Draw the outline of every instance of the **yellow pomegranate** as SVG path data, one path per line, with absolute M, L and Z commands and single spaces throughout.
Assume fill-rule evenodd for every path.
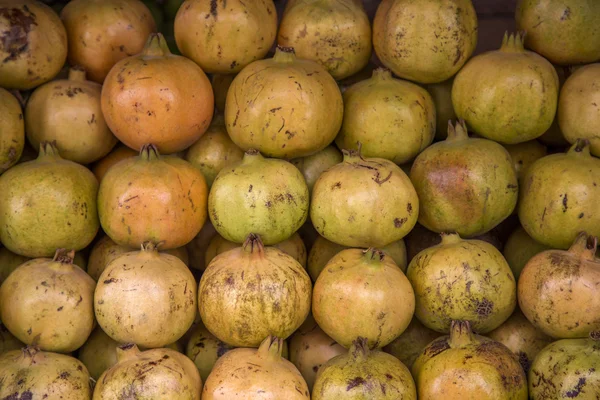
M 67 55 L 67 36 L 66 31 L 59 17 L 51 8 L 40 1 L 34 0 L 0 0 L 0 32 L 2 32 L 2 44 L 0 48 L 0 86 L 6 89 L 28 90 L 49 81 L 59 73 L 65 62 Z
M 108 171 L 108 169 L 120 161 L 127 158 L 136 156 L 140 153 L 121 144 L 118 144 L 111 152 L 91 166 L 91 169 L 94 174 L 100 183 Z
M 199 371 L 203 382 L 208 378 L 217 360 L 227 352 L 234 348 L 221 341 L 209 332 L 202 324 L 197 324 L 188 341 L 186 349 L 186 354 L 195 364 Z
M 444 140 L 447 136 L 447 125 L 448 121 L 457 119 L 452 102 L 452 97 L 451 90 L 452 92 L 453 79 L 449 79 L 439 83 L 425 85 L 425 87 L 431 96 L 435 106 L 436 120 L 436 128 L 435 139 L 440 140 Z
M 306 181 L 310 193 L 312 193 L 313 186 L 320 175 L 322 173 L 329 168 L 343 161 L 342 154 L 335 145 L 331 145 L 318 152 L 308 156 L 294 159 L 290 161 L 293 164 L 301 171 Z
M 407 329 L 399 336 L 383 348 L 383 351 L 392 355 L 397 358 L 410 369 L 413 365 L 415 361 L 429 343 L 441 336 L 442 334 L 426 327 L 414 316 Z
M 27 346 L 20 341 L 13 335 L 8 330 L 4 325 L 0 323 L 0 355 L 7 352 L 14 350 L 18 350 Z
M 117 348 L 120 344 L 109 336 L 98 326 L 97 326 L 88 338 L 84 345 L 78 351 L 78 358 L 86 367 L 94 380 L 98 380 L 103 373 L 117 363 Z
M 509 145 L 504 145 L 510 155 L 520 184 L 523 185 L 523 179 L 529 167 L 537 160 L 547 155 L 547 148 L 537 140 L 530 141 Z
M 25 143 L 25 136 L 23 114 L 20 103 L 11 93 L 4 89 L 0 88 L 0 174 L 16 164 L 21 157 Z
M 17 267 L 26 262 L 30 260 L 30 258 L 19 255 L 12 252 L 3 246 L 0 250 L 0 285 Z
M 512 232 L 506 242 L 503 250 L 503 254 L 511 269 L 516 280 L 518 281 L 521 272 L 527 263 L 532 257 L 541 252 L 551 249 L 547 246 L 539 243 L 529 236 L 523 228 L 520 226 Z

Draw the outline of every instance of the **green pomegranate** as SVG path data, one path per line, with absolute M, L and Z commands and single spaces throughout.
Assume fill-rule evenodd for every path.
M 520 308 L 532 324 L 550 336 L 561 339 L 586 337 L 592 333 L 600 334 L 600 298 L 596 292 L 596 288 L 600 286 L 600 259 L 595 257 L 598 239 L 581 232 L 568 251 L 560 250 L 548 250 L 540 253 L 530 259 L 521 273 L 518 284 L 518 297 Z
M 520 191 L 519 208 L 519 218 L 524 229 L 537 242 L 553 248 L 566 249 L 572 244 L 579 232 L 585 231 L 594 236 L 600 237 L 600 211 L 597 202 L 600 197 L 600 159 L 591 156 L 588 140 L 578 140 L 566 153 L 554 154 L 541 158 L 529 168 L 523 180 L 524 184 Z
M 487 52 L 472 58 L 456 76 L 452 89 L 452 99 L 454 108 L 458 117 L 465 120 L 471 129 L 483 137 L 505 144 L 516 144 L 534 139 L 545 133 L 550 127 L 555 117 L 558 99 L 559 82 L 556 70 L 547 60 L 536 53 L 523 49 L 523 35 L 519 33 L 504 36 L 503 44 L 499 50 Z
M 363 158 L 358 150 L 344 150 L 343 162 L 330 168 L 321 175 L 315 184 L 311 198 L 310 213 L 312 224 L 320 235 L 335 243 L 350 247 L 383 247 L 404 237 L 415 225 L 419 211 L 419 199 L 409 178 L 398 166 L 388 160 L 377 158 Z
M 361 154 L 366 157 L 376 157 L 390 160 L 397 164 L 402 164 L 412 160 L 433 141 L 436 129 L 436 112 L 434 102 L 427 91 L 414 83 L 393 78 L 390 70 L 382 68 L 375 69 L 371 78 L 354 84 L 343 93 L 344 105 L 344 116 L 341 129 L 336 139 L 338 147 L 347 149 L 354 148 L 357 143 L 361 143 Z
M 14 165 L 20 158 L 24 148 L 25 142 L 24 120 L 21 106 L 17 98 L 8 91 L 0 87 L 0 173 L 2 173 Z
M 428 229 L 437 232 L 456 232 L 465 237 L 473 237 L 489 231 L 509 216 L 514 210 L 518 196 L 518 184 L 517 177 L 509 152 L 500 145 L 490 140 L 469 137 L 463 120 L 454 126 L 448 122 L 448 139 L 430 146 L 417 157 L 411 169 L 410 177 L 414 185 L 420 201 L 419 223 Z
M 408 326 L 413 316 L 415 305 L 415 295 L 407 278 L 394 261 L 380 250 L 369 248 L 368 250 L 356 249 L 347 249 L 340 252 L 330 260 L 316 281 L 313 289 L 312 312 L 315 320 L 325 333 L 347 349 L 358 336 L 365 337 L 370 348 L 379 348 L 388 344 L 402 333 Z
M 332 358 L 319 368 L 313 389 L 312 400 L 335 400 L 339 399 L 362 400 L 381 400 L 390 399 L 413 400 L 417 399 L 415 384 L 407 367 L 396 358 L 386 353 L 377 350 L 371 351 L 365 338 L 359 337 L 353 341 L 352 345 L 347 353 Z
M 0 286 L 9 275 L 19 266 L 29 260 L 31 258 L 24 257 L 14 253 L 3 246 L 0 250 Z
M 596 29 L 600 23 L 600 3 L 594 0 L 519 0 L 516 9 L 516 19 L 517 29 L 527 32 L 525 43 L 527 47 L 540 54 L 554 64 L 567 65 L 588 63 L 597 61 L 600 57 L 600 32 Z
M 17 165 L 0 176 L 0 216 L 2 220 L 0 227 L 0 239 L 4 246 L 13 252 L 26 257 L 52 257 L 57 248 L 68 248 L 78 251 L 88 246 L 94 238 L 99 228 L 99 223 L 96 208 L 96 200 L 98 189 L 98 183 L 91 171 L 81 165 L 61 158 L 55 144 L 42 141 L 39 154 L 36 160 Z
M 562 88 L 560 93 L 558 109 L 558 122 L 561 130 L 564 136 L 571 144 L 576 142 L 579 139 L 588 139 L 590 143 L 590 150 L 593 155 L 600 157 L 600 107 L 597 106 L 600 104 L 600 62 L 582 67 L 576 71 L 567 79 Z M 597 57 L 600 58 L 600 46 Z M 600 34 L 598 44 L 600 45 Z
M 436 118 L 436 128 L 435 139 L 442 140 L 447 137 L 447 125 L 448 121 L 457 119 L 452 102 L 452 87 L 454 80 L 450 79 L 442 82 L 426 85 L 425 87 L 431 96 L 435 106 Z
M 503 344 L 516 355 L 525 373 L 529 371 L 531 364 L 541 350 L 554 340 L 532 325 L 518 308 L 504 323 L 494 330 L 488 333 L 486 336 L 498 342 Z
M 210 219 L 218 233 L 226 239 L 236 243 L 242 243 L 250 233 L 258 234 L 266 246 L 286 240 L 303 225 L 308 215 L 309 195 L 305 180 L 300 171 L 287 161 L 264 157 L 256 150 L 248 150 L 240 163 L 222 170 L 215 179 L 208 198 L 208 208 Z
M 407 276 L 415 291 L 416 305 L 415 314 L 424 325 L 441 333 L 447 333 L 453 320 L 468 320 L 475 331 L 484 334 L 498 327 L 511 315 L 516 305 L 516 284 L 511 270 L 503 256 L 495 247 L 484 241 L 463 239 L 457 234 L 442 234 L 442 240 L 440 244 L 421 251 L 410 263 L 407 270 Z
M 600 392 L 600 371 L 598 367 L 600 363 L 600 339 L 595 338 L 567 339 L 559 340 L 547 346 L 538 354 L 531 367 L 528 377 L 530 398 L 542 400 L 575 398 L 579 400 L 595 400 Z
M 20 349 L 27 346 L 20 341 L 13 335 L 10 332 L 4 325 L 0 323 L 0 355 L 7 352 Z
M 342 122 L 343 102 L 340 91 L 335 81 L 321 65 L 314 61 L 296 58 L 293 48 L 278 47 L 273 58 L 255 61 L 243 69 L 234 79 L 228 91 L 225 110 L 225 119 L 228 133 L 235 144 L 244 150 L 257 149 L 266 156 L 291 159 L 311 155 L 327 147 L 334 139 L 338 132 Z
M 313 244 L 308 257 L 307 270 L 313 281 L 316 281 L 321 272 L 325 267 L 331 258 L 341 251 L 349 248 L 330 241 L 319 235 Z M 393 242 L 388 245 L 381 248 L 382 252 L 391 258 L 404 273 L 407 266 L 407 252 L 404 240 L 400 240 Z
M 426 327 L 414 316 L 407 329 L 397 338 L 383 348 L 385 352 L 392 355 L 397 358 L 410 369 L 417 358 L 429 343 L 441 336 L 440 333 Z
M 504 246 L 503 254 L 511 269 L 516 280 L 518 280 L 522 270 L 530 259 L 537 254 L 543 251 L 551 249 L 549 247 L 539 243 L 532 239 L 523 228 L 519 226 L 510 236 Z
M 376 54 L 383 64 L 390 69 L 399 77 L 422 83 L 433 83 L 445 81 L 455 75 L 469 58 L 475 49 L 477 42 L 477 16 L 471 0 L 383 0 L 378 7 L 373 23 L 373 41 Z
M 109 336 L 98 326 L 97 326 L 82 347 L 78 351 L 78 358 L 86 367 L 90 374 L 91 378 L 98 380 L 103 373 L 117 363 L 117 348 L 120 344 Z
M 526 173 L 528 168 L 537 160 L 547 155 L 547 148 L 537 140 L 533 140 L 529 141 L 510 145 L 504 145 L 511 157 L 520 185 L 524 184 L 522 180 Z
M 218 359 L 233 348 L 220 340 L 213 335 L 200 323 L 193 331 L 187 344 L 186 354 L 195 364 L 199 371 L 203 382 L 205 382 Z
M 526 376 L 516 356 L 504 345 L 486 337 L 477 335 L 472 332 L 470 323 L 466 321 L 453 321 L 450 330 L 449 336 L 440 337 L 429 344 L 413 364 L 412 371 L 416 382 L 419 400 L 459 400 L 466 399 L 489 400 L 526 400 L 528 392 Z
M 290 161 L 293 164 L 302 172 L 308 187 L 310 193 L 311 193 L 315 183 L 321 174 L 328 169 L 343 161 L 342 153 L 333 145 L 331 145 L 318 152 L 308 156 L 294 159 Z

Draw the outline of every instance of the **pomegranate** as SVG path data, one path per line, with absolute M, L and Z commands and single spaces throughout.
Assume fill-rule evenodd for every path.
M 107 125 L 119 140 L 135 150 L 140 150 L 146 143 L 152 143 L 164 154 L 176 153 L 187 148 L 200 138 L 208 128 L 214 109 L 214 99 L 210 82 L 200 67 L 187 58 L 171 54 L 161 33 L 151 34 L 144 49 L 139 54 L 123 59 L 115 64 L 108 74 L 102 87 L 101 106 Z
M 203 326 L 200 323 L 193 331 L 187 344 L 186 354 L 195 364 L 199 371 L 203 382 L 206 382 L 206 380 L 210 374 L 217 360 L 227 352 L 234 348 L 221 341 L 213 335 Z
M 17 163 L 21 156 L 24 148 L 25 140 L 23 113 L 18 100 L 11 93 L 4 89 L 0 88 L 0 129 L 3 133 L 0 137 L 0 174 L 2 173 Z
M 174 342 L 184 335 L 193 322 L 196 314 L 196 284 L 193 276 L 185 264 L 175 256 L 158 252 L 155 244 L 145 242 L 140 250 L 123 254 L 109 263 L 99 278 L 94 297 L 94 309 L 99 325 L 113 339 L 121 343 L 133 343 L 150 348 L 160 347 Z M 152 296 L 145 295 L 152 292 Z
M 201 400 L 224 400 L 234 398 L 241 400 L 251 400 L 257 398 L 257 394 L 261 397 L 267 399 L 306 400 L 310 399 L 308 387 L 301 374 L 292 363 L 282 357 L 283 340 L 272 335 L 262 341 L 258 349 L 246 348 L 240 348 L 229 351 L 220 358 L 215 365 L 205 384 Z
M 18 267 L 22 264 L 31 259 L 14 253 L 3 246 L 0 250 L 0 286 L 9 275 Z
M 447 125 L 448 121 L 457 119 L 452 102 L 452 87 L 454 80 L 449 78 L 448 80 L 438 83 L 425 85 L 425 87 L 431 96 L 435 106 L 436 121 L 435 125 L 436 127 L 435 140 L 444 140 L 447 136 Z
M 211 83 L 214 95 L 215 108 L 222 113 L 225 111 L 226 97 L 230 86 L 234 79 L 236 75 L 234 74 L 220 75 L 222 74 L 213 74 L 211 78 Z
M 64 27 L 59 17 L 51 8 L 40 1 L 32 0 L 1 0 L 0 5 L 0 30 L 1 34 L 0 59 L 0 86 L 6 89 L 28 90 L 49 81 L 59 73 L 65 62 L 67 55 L 67 35 Z
M 407 278 L 390 257 L 386 256 L 382 251 L 371 248 L 367 250 L 355 249 L 343 250 L 330 260 L 316 281 L 313 289 L 312 312 L 315 320 L 324 332 L 347 349 L 358 336 L 365 337 L 370 348 L 379 348 L 388 344 L 400 335 L 408 326 L 415 310 L 415 295 Z
M 273 247 L 264 247 L 260 237 L 250 233 L 243 246 L 218 255 L 213 259 L 202 276 L 199 287 L 198 300 L 201 318 L 206 328 L 220 340 L 232 346 L 247 347 L 256 347 L 271 333 L 283 338 L 289 337 L 303 322 L 309 313 L 312 289 L 310 279 L 303 267 L 292 257 Z
M 13 335 L 8 330 L 4 325 L 0 323 L 0 355 L 7 352 L 20 349 L 26 346 Z
M 226 239 L 236 243 L 242 243 L 250 233 L 259 234 L 265 245 L 272 245 L 287 239 L 300 228 L 307 218 L 309 205 L 309 195 L 305 180 L 299 170 L 287 161 L 263 157 L 258 151 L 252 149 L 246 152 L 241 162 L 220 172 L 213 183 L 208 200 L 208 208 L 210 219 L 218 233 Z
M 539 243 L 532 239 L 523 228 L 519 226 L 510 236 L 505 244 L 503 254 L 511 269 L 516 280 L 518 281 L 521 272 L 527 263 L 532 257 L 541 252 L 550 249 L 549 247 Z
M 315 183 L 319 176 L 327 169 L 343 161 L 342 153 L 333 145 L 331 145 L 318 152 L 311 155 L 291 160 L 291 163 L 295 165 L 302 173 L 306 182 L 310 193 L 311 193 Z
M 383 348 L 385 352 L 392 355 L 397 358 L 410 369 L 416 359 L 422 352 L 429 343 L 441 336 L 440 333 L 426 327 L 414 316 L 404 332 L 399 336 Z
M 101 182 L 103 178 L 111 167 L 116 164 L 120 161 L 127 158 L 134 157 L 139 154 L 139 153 L 119 143 L 110 153 L 103 158 L 94 163 L 91 169 L 94 174 L 99 182 Z
M 273 58 L 253 62 L 245 68 L 235 77 L 228 91 L 225 110 L 225 120 L 228 132 L 234 143 L 244 150 L 255 148 L 266 156 L 291 159 L 310 155 L 322 150 L 333 141 L 338 132 L 342 122 L 343 102 L 340 91 L 335 81 L 322 66 L 313 61 L 296 58 L 293 48 L 278 47 Z
M 93 297 L 95 282 L 83 270 L 73 263 L 74 252 L 58 249 L 53 259 L 40 258 L 31 260 L 23 264 L 10 274 L 0 287 L 0 316 L 7 329 L 21 341 L 29 345 L 38 346 L 41 350 L 67 353 L 78 349 L 87 339 L 95 325 L 93 306 Z
M 412 161 L 418 154 L 432 143 L 436 130 L 436 112 L 433 100 L 425 89 L 413 83 L 393 78 L 389 69 L 379 68 L 374 70 L 371 78 L 353 85 L 344 92 L 344 116 L 341 129 L 336 139 L 338 147 L 347 149 L 353 148 L 358 141 L 361 145 L 361 154 L 366 157 L 376 157 L 388 159 L 399 165 Z
M 117 363 L 117 348 L 120 344 L 111 338 L 98 326 L 93 331 L 83 346 L 78 351 L 78 358 L 86 367 L 90 374 L 91 378 L 97 381 L 103 373 Z
M 529 141 L 511 145 L 504 145 L 511 157 L 520 185 L 523 185 L 523 179 L 529 167 L 537 160 L 547 155 L 547 148 L 537 140 Z
M 377 350 L 371 351 L 365 338 L 358 337 L 352 344 L 348 352 L 331 359 L 319 368 L 313 389 L 312 400 L 339 399 L 343 398 L 352 400 L 367 399 L 398 399 L 417 400 L 415 384 L 407 367 L 396 358 L 386 353 Z
M 375 51 L 382 63 L 401 78 L 423 83 L 433 83 L 445 81 L 455 75 L 469 58 L 475 49 L 477 42 L 477 17 L 471 0 L 424 0 L 419 1 L 407 0 L 383 0 L 378 6 L 373 23 L 373 42 Z
M 252 62 L 264 58 L 274 42 L 277 29 L 277 15 L 273 0 L 257 0 L 246 2 L 240 0 L 222 1 L 189 0 L 178 10 L 174 24 L 174 32 L 177 45 L 182 54 L 195 62 L 205 71 L 209 73 L 227 74 L 236 73 Z
M 278 45 L 293 48 L 299 58 L 316 61 L 323 65 L 336 80 L 341 80 L 358 72 L 367 64 L 371 56 L 371 26 L 361 0 L 293 0 L 287 2 L 280 25 L 277 40 Z
M 207 249 L 213 237 L 217 235 L 216 231 L 210 220 L 207 220 L 200 232 L 186 247 L 188 251 L 190 262 L 189 266 L 194 269 L 202 271 L 206 268 L 207 264 L 205 261 L 205 257 Z
M 202 173 L 195 168 L 188 162 L 173 156 L 161 156 L 153 144 L 143 146 L 138 157 L 125 159 L 109 169 L 102 182 L 98 194 L 98 211 L 102 228 L 117 244 L 135 248 L 145 241 L 162 242 L 161 249 L 166 250 L 183 246 L 190 242 L 200 231 L 206 219 L 208 189 Z

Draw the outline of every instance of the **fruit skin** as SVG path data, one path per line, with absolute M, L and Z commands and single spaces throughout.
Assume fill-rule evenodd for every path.
M 419 211 L 419 200 L 410 179 L 401 169 L 389 160 L 377 158 L 363 158 L 359 151 L 344 151 L 344 161 L 322 173 L 313 188 L 310 211 L 310 217 L 313 225 L 319 234 L 332 242 L 349 247 L 384 247 L 403 238 L 416 224 Z M 370 207 L 364 207 L 365 202 L 370 204 Z
M 596 202 L 600 195 L 600 160 L 591 156 L 588 142 L 580 139 L 566 153 L 554 154 L 541 158 L 529 168 L 523 180 L 524 184 L 520 189 L 518 214 L 523 227 L 532 238 L 538 242 L 555 249 L 568 249 L 580 231 L 585 231 L 594 236 L 600 237 L 600 211 Z
M 505 345 L 509 349 L 516 355 L 525 373 L 529 371 L 531 364 L 541 350 L 548 345 L 554 340 L 532 325 L 517 307 L 514 313 L 500 326 L 486 335 L 487 337 Z
M 194 330 L 189 339 L 186 350 L 186 354 L 195 364 L 199 371 L 203 382 L 205 382 L 212 370 L 217 360 L 228 351 L 234 348 L 221 341 L 209 332 L 203 325 L 199 324 Z
M 504 345 L 486 337 L 473 334 L 469 322 L 453 321 L 449 336 L 440 337 L 429 344 L 415 362 L 412 368 L 413 375 L 416 381 L 419 399 L 426 400 L 442 399 L 455 400 L 461 399 L 494 400 L 526 400 L 528 392 L 526 376 L 515 355 Z
M 228 90 L 236 75 L 234 74 L 220 75 L 222 74 L 212 74 L 211 79 L 211 85 L 213 89 L 215 102 L 215 107 L 219 112 L 224 113 L 225 110 L 226 98 Z
M 98 83 L 102 83 L 112 67 L 122 59 L 139 53 L 143 49 L 149 35 L 156 30 L 156 24 L 148 8 L 140 0 L 72 0 L 63 8 L 61 15 L 69 40 L 69 65 L 81 65 L 87 72 L 90 79 Z
M 102 89 L 101 106 L 107 125 L 119 140 L 135 150 L 140 150 L 143 145 L 152 143 L 164 154 L 176 153 L 187 148 L 200 138 L 208 128 L 214 109 L 214 100 L 212 88 L 206 75 L 197 65 L 187 58 L 171 54 L 162 34 L 150 34 L 146 45 L 141 53 L 121 60 L 113 66 L 106 78 Z
M 250 233 L 259 234 L 264 245 L 272 245 L 287 239 L 302 226 L 308 216 L 309 204 L 309 192 L 301 172 L 287 161 L 269 158 L 264 158 L 257 150 L 249 150 L 245 154 L 241 162 L 220 172 L 213 183 L 208 199 L 208 211 L 211 222 L 219 234 L 228 240 L 237 243 L 242 243 Z
M 298 0 L 287 2 L 280 25 L 277 38 L 277 45 L 294 48 L 298 57 L 319 62 L 337 80 L 341 80 L 358 72 L 367 64 L 371 56 L 371 26 L 361 0 Z
M 86 168 L 73 162 L 61 158 L 55 145 L 44 142 L 40 146 L 40 152 L 36 160 L 17 165 L 0 176 L 0 217 L 3 221 L 0 227 L 0 239 L 6 248 L 17 254 L 27 257 L 52 257 L 57 248 L 68 248 L 78 251 L 88 246 L 94 238 L 99 228 L 96 204 L 98 182 L 92 173 Z
M 97 381 L 102 374 L 117 363 L 117 348 L 120 344 L 111 338 L 98 326 L 97 326 L 89 337 L 86 342 L 78 351 L 78 358 L 86 367 L 90 374 L 91 378 Z
M 0 138 L 0 174 L 14 165 L 20 159 L 25 143 L 25 134 L 24 127 L 23 114 L 20 103 L 11 93 L 4 89 L 0 88 L 0 129 L 1 133 Z
M 425 85 L 425 87 L 429 93 L 434 103 L 436 116 L 436 127 L 435 140 L 444 140 L 447 136 L 447 124 L 449 120 L 456 120 L 457 118 L 452 103 L 452 87 L 454 80 L 449 78 L 448 80 L 438 83 Z
M 174 27 L 175 39 L 178 47 L 182 54 L 195 62 L 207 73 L 229 74 L 238 72 L 253 61 L 264 58 L 274 42 L 277 30 L 277 14 L 273 0 L 256 0 L 249 2 L 238 0 L 223 1 L 187 0 L 179 9 L 175 18 Z
M 453 320 L 461 319 L 471 321 L 471 325 L 476 332 L 484 334 L 498 327 L 511 315 L 516 305 L 516 283 L 510 268 L 500 252 L 489 243 L 479 240 L 464 240 L 457 234 L 443 234 L 441 243 L 420 252 L 410 263 L 407 270 L 407 276 L 414 289 L 416 301 L 415 316 L 427 327 L 442 333 L 448 332 Z
M 600 31 L 597 27 L 600 23 L 600 3 L 593 0 L 574 1 L 570 0 L 519 0 L 516 9 L 516 19 L 517 29 L 527 32 L 525 43 L 527 47 L 543 56 L 554 64 L 567 65 L 591 63 L 600 59 Z
M 66 31 L 57 14 L 48 6 L 39 1 L 31 0 L 1 0 L 0 5 L 0 30 L 3 45 L 0 49 L 0 59 L 4 61 L 0 65 L 0 86 L 6 89 L 28 90 L 49 81 L 59 73 L 65 62 L 67 55 L 67 36 Z
M 229 137 L 226 130 L 223 116 L 219 114 L 213 118 L 210 126 L 205 134 L 188 149 L 185 155 L 185 159 L 202 172 L 208 186 L 210 188 L 218 173 L 223 169 L 231 166 L 242 160 L 244 153 Z
M 89 164 L 107 155 L 116 144 L 117 140 L 107 126 L 102 113 L 100 102 L 102 88 L 100 84 L 86 80 L 86 72 L 78 68 L 70 68 L 68 79 L 49 82 L 37 88 L 30 96 L 25 111 L 25 127 L 29 143 L 35 148 L 39 148 L 41 141 L 55 141 L 62 157 L 83 164 Z
M 444 81 L 455 75 L 469 58 L 475 49 L 477 42 L 477 17 L 471 0 L 383 0 L 378 7 L 373 24 L 373 41 L 375 52 L 384 65 L 389 68 L 399 77 L 421 83 L 435 83 Z
M 367 250 L 355 249 L 343 250 L 331 259 L 316 281 L 313 289 L 312 312 L 315 320 L 325 333 L 344 347 L 349 348 L 358 335 L 366 339 L 370 348 L 379 348 L 385 346 L 401 334 L 408 326 L 415 310 L 415 297 L 414 292 L 407 278 L 390 257 L 384 255 L 382 251 L 371 248 Z
M 253 62 L 243 69 L 232 82 L 227 95 L 225 111 L 225 119 L 228 133 L 235 144 L 244 150 L 253 148 L 259 150 L 265 156 L 289 159 L 311 155 L 323 149 L 333 141 L 341 126 L 343 113 L 343 102 L 341 93 L 335 81 L 322 66 L 313 61 L 296 58 L 291 48 L 278 47 L 273 58 Z
M 173 156 L 161 156 L 153 145 L 147 145 L 142 148 L 138 157 L 123 160 L 109 169 L 100 185 L 98 196 L 98 211 L 102 228 L 117 244 L 134 248 L 146 241 L 162 242 L 161 250 L 172 249 L 186 245 L 198 234 L 206 220 L 208 189 L 202 173 L 195 168 L 188 162 Z
M 158 348 L 141 352 L 135 344 L 126 344 L 117 348 L 118 363 L 103 373 L 96 383 L 93 400 L 118 399 L 127 396 L 152 400 L 166 399 L 175 400 L 200 400 L 200 395 L 202 388 L 202 383 L 199 373 L 192 361 L 182 354 L 174 350 L 165 348 Z M 145 376 L 144 380 L 139 378 Z
M 120 343 L 132 343 L 149 348 L 161 347 L 176 341 L 185 334 L 195 319 L 197 303 L 196 284 L 193 276 L 187 266 L 175 256 L 158 252 L 153 243 L 143 243 L 141 251 L 134 251 L 121 255 L 108 264 L 98 280 L 94 296 L 94 309 L 98 323 L 109 336 Z M 149 292 L 153 293 L 151 297 L 143 294 Z
M 313 400 L 351 399 L 350 400 L 390 399 L 413 400 L 417 399 L 415 384 L 407 367 L 394 357 L 381 351 L 370 351 L 365 338 L 358 337 L 353 343 L 348 353 L 337 356 L 329 360 L 319 369 L 313 389 Z
M 12 335 L 4 325 L 0 323 L 0 355 L 13 350 L 18 350 L 27 346 L 20 341 L 13 335 Z
M 397 358 L 410 369 L 419 355 L 420 355 L 425 347 L 434 340 L 440 337 L 440 333 L 430 329 L 425 326 L 415 317 L 413 317 L 408 327 L 402 334 L 387 345 L 382 350 L 392 355 Z
M 0 375 L 3 379 L 3 384 L 0 388 L 0 397 L 4 399 L 41 399 L 45 397 L 49 399 L 76 400 L 87 400 L 91 399 L 90 375 L 84 365 L 78 360 L 70 356 L 49 352 L 45 352 L 33 347 L 28 347 L 21 350 L 14 350 L 0 355 Z
M 549 247 L 539 243 L 532 239 L 523 228 L 519 226 L 510 236 L 505 244 L 503 254 L 511 269 L 516 280 L 518 281 L 521 272 L 527 263 L 532 257 L 541 252 L 550 249 Z
M 10 274 L 0 287 L 0 317 L 7 328 L 21 341 L 29 345 L 34 345 L 43 350 L 66 353 L 76 350 L 86 341 L 95 325 L 93 306 L 93 298 L 95 283 L 81 268 L 73 264 L 74 252 L 58 249 L 53 259 L 40 258 L 31 260 L 23 264 Z
M 594 105 L 600 103 L 600 64 L 592 64 L 583 67 L 574 72 L 566 81 L 563 86 L 560 93 L 558 108 L 558 120 L 560 128 L 568 142 L 572 144 L 579 139 L 588 139 L 590 143 L 590 152 L 600 158 L 600 109 Z M 598 58 L 600 58 L 600 31 L 599 38 Z
M 9 275 L 19 266 L 25 262 L 30 260 L 30 258 L 21 256 L 12 252 L 3 246 L 0 250 L 0 286 Z
M 523 178 L 526 173 L 528 168 L 537 160 L 547 155 L 547 147 L 536 140 L 531 140 L 533 141 L 524 142 L 512 145 L 504 145 L 511 157 L 520 185 L 523 185 Z
M 330 145 L 318 152 L 308 156 L 290 160 L 290 162 L 296 166 L 302 173 L 306 181 L 310 193 L 311 193 L 315 183 L 321 174 L 328 169 L 341 162 L 343 159 L 342 153 L 334 145 Z
M 217 235 L 217 233 L 209 219 L 207 219 L 199 234 L 189 243 L 185 246 L 188 252 L 190 262 L 189 264 L 190 268 L 197 270 L 204 271 L 207 265 L 205 259 L 207 249 L 213 237 Z
M 250 234 L 243 246 L 221 254 L 214 258 L 205 271 L 200 281 L 198 293 L 199 310 L 203 323 L 210 332 L 222 341 L 232 346 L 243 347 L 257 347 L 270 332 L 287 339 L 304 321 L 310 310 L 312 287 L 308 274 L 295 259 L 274 247 L 264 247 L 258 235 Z
M 391 71 L 381 68 L 374 70 L 372 78 L 360 82 L 350 87 L 343 93 L 344 105 L 344 117 L 341 129 L 336 139 L 338 148 L 347 149 L 355 148 L 357 142 L 361 143 L 361 154 L 365 157 L 376 157 L 390 160 L 397 164 L 407 163 L 415 158 L 418 154 L 432 143 L 436 130 L 436 111 L 432 98 L 426 90 L 410 82 L 392 78 Z
M 116 164 L 120 161 L 127 158 L 137 156 L 139 153 L 122 144 L 117 144 L 110 153 L 109 153 L 103 158 L 94 163 L 91 169 L 94 174 L 99 182 L 101 182 L 103 178 L 111 167 Z
M 581 339 L 563 339 L 550 344 L 541 351 L 534 361 L 529 372 L 529 392 L 532 399 L 546 400 L 575 398 L 583 400 L 594 400 L 600 391 L 600 372 L 598 368 L 600 361 L 600 341 L 589 338 Z
M 229 351 L 220 358 L 215 365 L 212 372 L 205 383 L 202 395 L 202 400 L 225 400 L 229 399 L 250 400 L 256 399 L 257 392 L 264 399 L 310 400 L 309 390 L 301 374 L 292 363 L 282 357 L 283 339 L 268 335 L 260 344 L 259 349 L 247 348 L 239 348 Z
M 600 301 L 595 288 L 600 285 L 600 259 L 596 258 L 597 238 L 582 232 L 576 239 L 568 251 L 558 250 L 547 250 L 531 258 L 521 273 L 518 284 L 518 296 L 520 308 L 531 323 L 548 335 L 555 338 L 561 339 L 586 337 L 594 332 L 600 333 Z
M 512 160 L 507 150 L 497 143 L 490 140 L 468 137 L 464 121 L 460 121 L 455 127 L 448 123 L 448 137 L 445 141 L 436 143 L 423 151 L 415 160 L 411 169 L 410 176 L 420 200 L 419 223 L 428 229 L 437 232 L 456 232 L 465 237 L 473 237 L 488 232 L 509 216 L 514 210 L 518 197 L 518 183 Z

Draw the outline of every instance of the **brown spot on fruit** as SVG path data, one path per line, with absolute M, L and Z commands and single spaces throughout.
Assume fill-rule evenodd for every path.
M 403 225 L 407 220 L 407 218 L 395 218 L 394 221 L 394 226 L 397 228 L 401 228 Z
M 363 385 L 367 382 L 361 377 L 356 377 L 354 378 L 349 380 L 348 383 L 346 390 L 348 391 L 358 386 Z
M 4 63 L 15 60 L 22 54 L 27 52 L 29 44 L 28 35 L 31 30 L 33 25 L 37 25 L 34 15 L 25 6 L 23 10 L 16 8 L 11 8 L 5 7 L 0 10 L 0 15 L 8 21 L 9 29 L 2 32 L 0 38 L 0 42 L 3 48 L 9 55 L 3 61 Z
M 478 300 L 475 301 L 475 311 L 479 317 L 486 317 L 490 315 L 493 311 L 493 302 L 489 301 L 489 300 L 484 298 L 484 299 L 480 301 Z

